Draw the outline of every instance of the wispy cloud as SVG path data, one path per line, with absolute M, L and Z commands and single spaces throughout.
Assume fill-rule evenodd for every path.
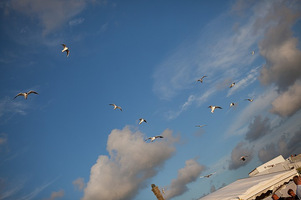
M 84 178 L 79 178 L 75 180 L 71 183 L 76 187 L 76 190 L 77 188 L 80 192 L 81 191 L 84 189 L 85 185 Z
M 231 29 L 232 24 L 226 24 L 229 23 L 226 19 L 230 17 L 230 13 L 223 13 L 220 17 L 210 22 L 202 31 L 199 38 L 184 41 L 175 51 L 160 64 L 157 67 L 153 76 L 154 80 L 153 91 L 162 99 L 169 100 L 178 95 L 187 95 L 187 91 L 195 88 L 195 83 L 203 74 L 208 76 L 200 86 L 203 90 L 203 94 L 199 95 L 199 91 L 189 93 L 186 101 L 175 109 L 170 110 L 165 115 L 167 119 L 172 119 L 176 118 L 193 105 L 200 106 L 212 97 L 217 91 L 228 88 L 231 82 L 238 80 L 235 86 L 229 91 L 227 97 L 245 88 L 256 81 L 258 76 L 260 67 L 253 67 L 252 64 L 259 54 L 251 55 L 251 52 L 259 39 L 265 27 L 254 31 L 254 24 L 259 15 L 257 13 L 253 13 L 241 23 L 237 29 Z
M 256 81 L 258 77 L 260 67 L 256 67 L 256 68 L 251 69 L 251 71 L 242 79 L 237 82 L 236 82 L 235 86 L 228 91 L 227 97 L 232 95 L 236 92 L 240 91 L 244 89 L 248 86 Z
M 10 8 L 27 16 L 32 17 L 36 17 L 41 23 L 43 27 L 43 32 L 42 30 L 43 35 L 46 35 L 62 26 L 62 25 L 81 12 L 82 12 L 89 0 L 68 0 L 64 1 L 56 0 L 50 1 L 28 0 L 18 1 L 20 0 L 10 0 Z
M 57 181 L 58 177 L 53 180 L 38 187 L 33 191 L 30 193 L 26 195 L 25 195 L 18 199 L 19 200 L 31 200 L 35 198 L 38 194 L 48 187 L 56 181 Z
M 64 190 L 60 190 L 56 192 L 52 192 L 50 197 L 44 200 L 55 200 L 55 199 L 63 197 L 65 194 Z
M 24 186 L 24 181 L 21 181 L 23 182 L 17 184 L 12 187 L 11 187 L 8 189 L 6 189 L 8 186 L 4 179 L 1 179 L 0 177 L 0 181 L 4 186 L 5 187 L 1 186 L 0 184 L 0 187 L 4 187 L 3 188 L 0 188 L 0 199 L 4 199 L 12 197 L 16 195 Z
M 72 26 L 76 26 L 81 24 L 86 20 L 83 18 L 77 18 L 75 19 L 74 19 L 70 21 L 69 22 L 69 26 L 74 27 Z
M 145 182 L 150 178 L 155 176 L 164 162 L 172 156 L 175 151 L 174 143 L 178 140 L 171 134 L 173 133 L 169 130 L 165 130 L 162 134 L 165 139 L 150 143 L 146 143 L 144 140 L 144 135 L 140 132 L 133 132 L 127 127 L 121 130 L 114 129 L 108 137 L 107 145 L 107 149 L 110 155 L 110 157 L 104 155 L 100 155 L 95 165 L 93 165 L 91 169 L 90 178 L 84 191 L 84 195 L 83 200 L 98 199 L 126 200 L 131 199 L 136 195 L 139 189 L 145 187 Z
M 201 95 L 190 95 L 186 101 L 181 105 L 179 109 L 175 111 L 176 110 L 168 111 L 165 116 L 169 120 L 171 120 L 177 118 L 181 113 L 185 111 L 191 106 L 194 104 L 198 107 L 200 106 L 210 98 L 218 89 L 214 86 L 215 87 L 212 87 L 206 91 Z
M 6 96 L 0 100 L 0 123 L 3 123 L 7 121 L 13 117 L 16 114 L 26 115 L 26 111 L 25 110 L 27 109 L 28 105 L 23 102 L 19 101 L 13 101 L 13 99 L 9 97 Z
M 1 149 L 1 145 L 3 145 L 7 143 L 7 134 L 3 133 L 1 133 L 0 136 L 0 151 Z
M 153 90 L 161 99 L 170 99 L 185 89 L 190 88 L 197 78 L 202 75 L 208 75 L 208 79 L 211 78 L 211 84 L 222 79 L 230 78 L 229 73 L 235 78 L 240 75 L 242 69 L 252 63 L 255 58 L 250 55 L 251 47 L 256 44 L 259 37 L 259 34 L 252 31 L 255 19 L 250 17 L 249 21 L 240 27 L 239 31 L 234 31 L 223 25 L 225 23 L 224 19 L 230 16 L 223 14 L 219 18 L 207 25 L 202 31 L 203 33 L 199 39 L 186 41 L 181 45 L 164 61 L 158 66 L 154 74 L 154 83 Z M 215 31 L 216 27 L 219 27 L 219 31 Z

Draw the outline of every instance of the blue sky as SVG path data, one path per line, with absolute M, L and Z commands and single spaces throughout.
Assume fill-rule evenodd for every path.
M 249 172 L 257 166 L 281 154 L 285 157 L 301 152 L 301 53 L 300 49 L 301 23 L 300 1 L 158 1 L 59 0 L 5 0 L 0 2 L 1 16 L 0 77 L 0 197 L 7 200 L 56 199 L 73 199 L 152 200 L 156 198 L 151 191 L 152 182 L 165 190 L 165 198 L 177 200 L 186 199 L 194 200 L 238 179 L 247 177 Z M 40 94 L 30 94 L 26 100 L 21 96 L 14 98 L 18 93 L 33 90 Z M 148 143 L 143 140 L 160 134 L 165 137 Z M 63 43 L 69 47 L 70 55 L 61 52 Z M 210 113 L 209 105 L 214 105 L 223 107 Z M 113 110 L 112 103 L 122 107 L 123 111 Z M 238 159 L 243 155 L 249 155 L 245 163 Z M 208 179 L 198 177 L 217 172 Z M 147 122 L 139 125 L 139 118 L 144 118 Z M 196 82 L 204 75 L 203 83 Z M 194 126 L 203 124 L 208 125 L 200 128 Z M 229 106 L 231 102 L 235 103 L 234 108 Z M 252 97 L 253 102 L 245 101 Z M 234 87 L 228 88 L 235 81 Z

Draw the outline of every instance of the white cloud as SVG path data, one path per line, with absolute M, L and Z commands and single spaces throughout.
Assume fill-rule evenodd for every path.
M 92 200 L 109 199 L 128 200 L 133 198 L 137 193 L 139 189 L 145 187 L 146 181 L 156 175 L 161 167 L 163 166 L 164 162 L 172 156 L 175 151 L 174 143 L 178 140 L 171 134 L 173 133 L 169 130 L 165 130 L 162 134 L 165 138 L 147 144 L 144 140 L 144 136 L 140 131 L 133 132 L 127 127 L 121 130 L 114 129 L 108 137 L 107 148 L 110 156 L 100 155 L 95 165 L 92 166 L 90 174 L 90 179 L 84 191 L 84 195 L 83 200 Z
M 271 111 L 272 112 L 281 116 L 284 117 L 290 116 L 297 112 L 297 111 L 301 109 L 301 81 L 297 81 L 294 85 L 290 86 L 287 91 L 286 91 L 276 98 L 272 103 L 273 107 Z
M 205 170 L 205 166 L 199 164 L 196 160 L 192 159 L 191 160 L 187 160 L 185 163 L 185 167 L 181 169 L 179 169 L 177 179 L 172 180 L 171 184 L 169 188 L 166 192 L 166 196 L 165 194 L 166 199 L 170 199 L 174 197 L 182 195 L 184 193 L 189 190 L 188 189 L 187 184 L 188 184 L 197 180 L 199 177 L 201 173 L 201 172 Z

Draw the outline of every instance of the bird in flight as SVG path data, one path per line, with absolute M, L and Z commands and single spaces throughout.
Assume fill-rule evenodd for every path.
M 247 159 L 245 158 L 249 156 L 242 156 L 241 155 L 240 160 L 245 161 Z
M 147 121 L 145 119 L 141 118 L 139 120 L 139 124 L 143 123 L 143 122 L 147 123 Z
M 253 102 L 253 99 L 247 98 L 249 99 L 244 99 L 249 101 L 252 102 Z
M 202 76 L 201 78 L 196 81 L 201 81 L 199 82 L 203 83 L 203 79 L 208 76 Z
M 255 53 L 254 49 L 251 53 L 253 56 Z
M 194 127 L 200 127 L 200 128 L 208 125 L 197 125 Z
M 67 57 L 68 57 L 70 52 L 68 47 L 64 44 L 62 44 L 63 48 L 62 52 L 66 52 L 67 53 Z
M 231 104 L 230 102 L 230 107 L 237 105 L 236 104 L 232 102 Z
M 229 88 L 232 88 L 235 84 L 235 82 L 233 82 L 230 86 Z
M 116 105 L 117 104 L 108 104 L 114 106 L 114 111 L 116 109 L 120 109 L 121 112 L 122 110 L 122 108 L 121 107 Z
M 27 99 L 28 95 L 32 93 L 37 94 L 39 93 L 36 92 L 31 90 L 28 92 L 20 93 L 15 96 L 14 99 L 19 96 L 24 96 L 25 99 Z
M 217 108 L 222 109 L 222 107 L 218 106 L 213 106 L 211 105 L 207 108 L 210 108 L 212 113 L 214 113 L 214 110 Z
M 145 141 L 150 140 L 151 140 L 152 143 L 155 139 L 159 138 L 163 138 L 165 137 L 158 135 L 160 136 L 155 136 L 147 138 Z
M 208 178 L 217 172 L 213 172 L 215 173 L 211 173 L 207 175 L 199 177 L 202 178 Z

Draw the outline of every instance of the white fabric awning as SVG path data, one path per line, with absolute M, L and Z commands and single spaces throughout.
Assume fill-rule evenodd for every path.
M 294 169 L 292 170 L 279 172 L 251 177 L 246 178 L 244 179 L 240 179 L 214 192 L 200 199 L 201 200 L 236 200 L 240 199 L 243 200 L 249 200 L 254 199 L 259 196 L 263 193 L 265 193 L 269 190 L 274 190 L 286 182 L 288 182 L 294 176 L 298 174 L 296 170 Z

